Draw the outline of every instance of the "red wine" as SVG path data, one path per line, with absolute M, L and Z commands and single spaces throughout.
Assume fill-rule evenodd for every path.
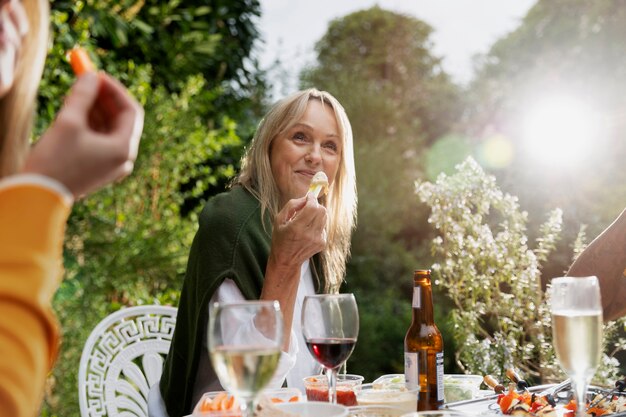
M 339 367 L 342 363 L 346 361 L 352 352 L 356 343 L 356 338 L 315 338 L 306 340 L 307 346 L 312 355 L 327 369 L 333 369 Z

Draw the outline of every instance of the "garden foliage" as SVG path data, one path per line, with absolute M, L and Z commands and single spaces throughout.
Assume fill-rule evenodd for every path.
M 548 296 L 542 283 L 542 269 L 561 234 L 562 210 L 555 209 L 548 213 L 547 220 L 540 226 L 539 235 L 532 244 L 527 237 L 528 214 L 520 208 L 517 198 L 500 190 L 494 177 L 486 173 L 472 158 L 467 158 L 452 175 L 440 174 L 435 183 L 418 181 L 416 187 L 419 198 L 430 207 L 431 211 L 428 221 L 439 232 L 432 242 L 432 250 L 437 262 L 432 266 L 436 286 L 443 287 L 455 306 L 451 313 L 453 337 L 457 343 L 456 360 L 464 371 L 474 374 L 493 374 L 504 380 L 505 369 L 515 367 L 527 378 L 539 382 L 562 380 L 564 376 L 557 362 L 552 344 L 551 321 Z M 616 331 L 623 323 L 609 323 L 605 328 L 607 350 L 595 380 L 608 383 L 616 378 L 618 369 L 614 355 L 625 346 Z
M 90 332 L 106 315 L 125 306 L 147 304 L 177 304 L 189 248 L 197 226 L 197 213 L 208 196 L 222 190 L 237 169 L 239 157 L 257 118 L 263 86 L 250 55 L 252 44 L 258 35 L 250 20 L 259 13 L 259 3 L 254 0 L 229 5 L 219 0 L 206 2 L 108 1 L 53 2 L 51 12 L 53 43 L 49 51 L 41 87 L 35 138 L 47 127 L 60 107 L 64 96 L 75 79 L 64 56 L 76 43 L 84 46 L 98 66 L 122 81 L 145 108 L 145 122 L 139 154 L 133 174 L 121 182 L 76 203 L 68 223 L 64 255 L 65 276 L 53 303 L 63 331 L 60 355 L 48 381 L 45 402 L 41 411 L 44 416 L 78 416 L 77 373 L 82 348 Z

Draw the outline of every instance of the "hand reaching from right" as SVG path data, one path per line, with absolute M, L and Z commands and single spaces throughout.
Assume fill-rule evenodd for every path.
M 30 151 L 22 172 L 42 174 L 63 183 L 77 199 L 131 173 L 136 159 L 143 125 L 144 113 L 142 108 L 119 82 L 106 74 L 86 73 L 77 80 L 66 99 L 63 107 L 52 125 Z

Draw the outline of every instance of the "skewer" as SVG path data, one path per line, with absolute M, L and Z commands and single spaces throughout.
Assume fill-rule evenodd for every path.
M 506 370 L 506 374 L 509 379 L 516 384 L 518 390 L 521 391 L 528 391 L 528 383 L 520 377 L 518 373 L 512 368 L 510 368 Z
M 569 388 L 571 384 L 571 380 L 568 378 L 562 382 L 547 389 L 539 393 L 538 396 L 545 398 L 548 403 L 554 407 L 556 406 L 556 402 L 555 397 L 556 393 L 566 388 Z
M 621 379 L 616 381 L 614 386 L 616 387 L 607 394 L 603 394 L 597 399 L 590 403 L 586 410 L 587 411 L 596 406 L 605 399 L 609 398 L 610 399 L 616 394 L 622 392 L 626 389 L 626 375 Z
M 493 376 L 489 375 L 485 375 L 483 378 L 484 383 L 488 386 L 493 389 L 496 394 L 499 394 L 504 393 L 505 389 L 504 385 L 500 384 Z

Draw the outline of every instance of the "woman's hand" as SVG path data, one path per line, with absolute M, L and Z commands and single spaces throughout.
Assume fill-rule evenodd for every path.
M 142 108 L 130 95 L 121 83 L 104 73 L 87 73 L 78 79 L 67 97 L 64 105 L 53 124 L 35 145 L 28 155 L 23 172 L 40 174 L 53 178 L 65 185 L 76 198 L 94 191 L 111 182 L 124 177 L 132 172 L 143 127 L 144 113 Z
M 325 248 L 326 242 L 326 235 L 325 228 L 327 220 L 327 212 L 325 207 L 319 204 L 316 198 L 311 193 L 306 196 L 298 199 L 290 200 L 277 215 L 274 224 L 272 236 L 272 245 L 270 255 L 270 260 L 279 266 L 300 268 L 301 264 L 311 257 Z
M 282 349 L 287 352 L 289 348 L 295 301 L 300 280 L 301 265 L 311 257 L 325 248 L 326 244 L 326 235 L 325 228 L 327 220 L 327 212 L 325 207 L 319 204 L 313 194 L 309 193 L 304 197 L 297 199 L 290 200 L 276 216 L 273 227 L 271 248 L 261 295 L 261 299 L 268 300 L 278 300 L 283 316 L 285 329 L 285 338 Z

